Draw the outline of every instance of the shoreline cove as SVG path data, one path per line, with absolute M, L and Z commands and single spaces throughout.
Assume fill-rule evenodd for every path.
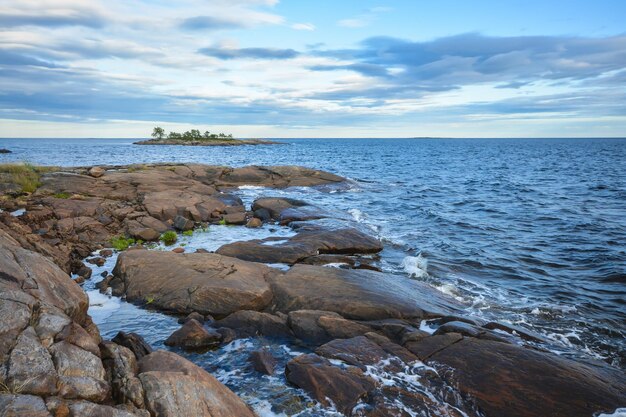
M 35 192 L 22 192 L 6 173 L 1 178 L 0 242 L 4 254 L 1 277 L 3 306 L 11 317 L 0 337 L 9 348 L 0 358 L 5 362 L 2 378 L 10 393 L 0 395 L 2 405 L 52 413 L 66 409 L 75 414 L 95 410 L 119 417 L 148 416 L 168 406 L 169 415 L 202 415 L 212 407 L 234 415 L 365 416 L 406 415 L 503 416 L 621 414 L 626 386 L 621 365 L 582 345 L 552 335 L 534 322 L 514 320 L 485 297 L 499 297 L 492 289 L 459 274 L 454 282 L 440 279 L 445 268 L 430 251 L 411 248 L 402 237 L 390 234 L 385 222 L 394 222 L 393 212 L 382 222 L 365 206 L 345 208 L 378 183 L 300 166 L 216 166 L 177 162 L 65 167 L 40 172 Z M 525 320 L 544 320 L 576 313 L 576 307 L 530 304 Z M 157 352 L 142 354 L 135 339 L 118 336 L 118 331 L 141 336 Z M 27 348 L 39 365 L 27 371 L 17 358 Z M 128 239 L 128 250 L 115 250 L 110 243 L 119 236 Z M 167 231 L 176 231 L 175 243 L 168 245 L 160 239 Z M 176 395 L 193 395 L 198 399 L 181 405 Z M 400 190 L 407 186 L 400 180 L 387 186 Z M 80 376 L 68 374 L 71 365 L 82 369 Z M 459 201 L 457 207 L 472 207 L 472 201 Z M 460 228 L 475 228 L 456 218 Z M 423 194 L 446 191 L 422 189 Z M 185 382 L 176 370 L 185 369 Z M 488 267 L 484 258 L 474 261 Z M 169 335 L 177 332 L 178 343 Z

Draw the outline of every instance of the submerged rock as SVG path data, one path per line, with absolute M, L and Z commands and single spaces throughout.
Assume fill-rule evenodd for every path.
M 268 375 L 272 375 L 276 366 L 277 362 L 276 360 L 268 350 L 263 349 L 256 351 L 252 352 L 249 357 L 249 360 L 252 364 L 253 368 L 258 372 Z
M 275 272 L 270 268 L 265 266 L 215 254 L 195 253 L 186 254 L 141 250 L 134 250 L 120 254 L 113 272 L 115 278 L 109 283 L 114 295 L 125 295 L 128 300 L 141 303 L 150 302 L 151 306 L 173 312 L 187 314 L 195 311 L 204 315 L 208 314 L 220 316 L 224 316 L 240 310 L 261 310 L 270 303 L 272 296 L 266 277 Z
M 11 153 L 13 152 L 7 149 L 2 148 L 1 150 L 0 148 L 0 154 L 6 154 Z

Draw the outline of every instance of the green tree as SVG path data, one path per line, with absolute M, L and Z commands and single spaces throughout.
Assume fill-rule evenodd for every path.
M 164 137 L 165 133 L 164 129 L 160 127 L 156 127 L 153 129 L 153 133 L 150 135 L 153 137 L 160 140 L 161 139 Z

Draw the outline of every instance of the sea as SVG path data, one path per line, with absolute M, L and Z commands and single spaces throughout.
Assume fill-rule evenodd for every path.
M 247 186 L 235 191 L 248 205 L 260 196 L 286 196 L 308 201 L 336 213 L 337 218 L 377 237 L 385 246 L 378 264 L 386 272 L 425 282 L 463 303 L 468 317 L 511 324 L 541 334 L 551 352 L 580 360 L 601 361 L 626 370 L 626 139 L 429 139 L 349 139 L 321 138 L 317 139 L 279 139 L 280 145 L 225 147 L 137 146 L 132 139 L 0 139 L 0 148 L 11 149 L 11 154 L 0 154 L 0 163 L 26 161 L 35 164 L 61 166 L 113 165 L 165 162 L 189 162 L 227 166 L 266 165 L 299 165 L 327 171 L 349 178 L 347 186 L 337 187 L 273 189 Z M 335 415 L 335 411 L 312 403 L 301 391 L 287 385 L 282 375 L 260 377 L 242 365 L 247 351 L 265 346 L 279 358 L 279 366 L 306 349 L 286 343 L 259 339 L 242 339 L 209 353 L 184 355 L 209 370 L 241 396 L 262 416 L 298 415 L 302 416 Z M 106 337 L 112 337 L 118 330 L 137 331 L 157 347 L 178 325 L 175 318 L 139 308 L 94 290 L 95 279 L 83 285 L 91 298 L 90 312 Z M 214 225 L 206 232 L 180 238 L 187 248 L 217 249 L 221 244 L 233 241 L 294 234 L 288 227 L 266 226 L 258 230 Z M 100 269 L 110 271 L 116 261 L 114 256 Z

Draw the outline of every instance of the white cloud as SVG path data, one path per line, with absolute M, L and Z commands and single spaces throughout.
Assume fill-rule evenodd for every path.
M 311 23 L 296 23 L 291 25 L 291 28 L 297 30 L 314 31 L 316 28 L 316 26 Z

